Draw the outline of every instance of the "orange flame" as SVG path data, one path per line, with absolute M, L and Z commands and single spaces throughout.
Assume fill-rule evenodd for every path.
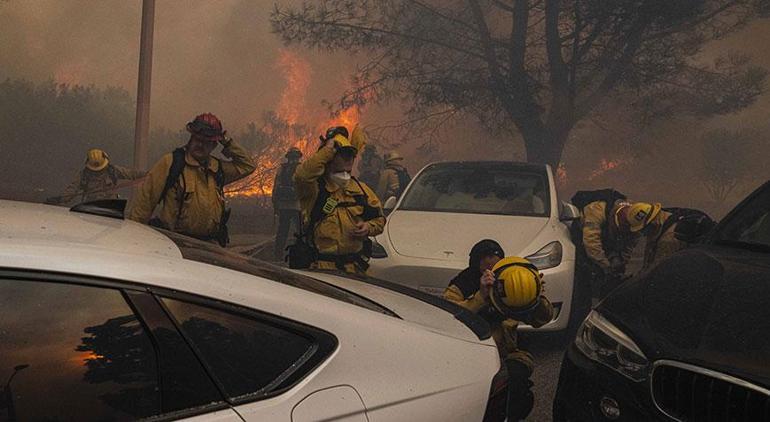
M 344 126 L 351 130 L 356 126 L 360 119 L 361 111 L 359 106 L 355 105 L 339 112 L 333 117 L 315 125 L 308 125 L 310 132 L 301 135 L 283 134 L 273 133 L 270 127 L 262 127 L 263 131 L 276 135 L 277 141 L 255 158 L 257 170 L 247 178 L 233 185 L 227 192 L 227 196 L 250 197 L 266 197 L 272 194 L 275 176 L 283 161 L 283 157 L 287 150 L 292 147 L 299 148 L 305 157 L 310 155 L 318 148 L 317 134 L 325 132 L 328 127 L 335 126 Z M 305 108 L 305 99 L 310 84 L 312 70 L 308 62 L 293 53 L 286 50 L 281 50 L 276 66 L 282 72 L 287 83 L 286 87 L 281 96 L 277 109 L 277 116 L 284 121 L 291 127 L 298 127 L 300 116 L 307 115 Z
M 616 169 L 626 163 L 626 160 L 618 159 L 606 159 L 602 158 L 598 168 L 592 171 L 588 178 L 589 180 L 593 180 L 599 177 L 612 170 Z
M 310 85 L 311 75 L 311 68 L 309 63 L 294 53 L 287 50 L 281 49 L 279 55 L 276 67 L 281 70 L 286 80 L 287 84 L 286 88 L 283 92 L 277 110 L 277 115 L 291 125 L 298 123 L 300 113 L 304 109 L 306 93 Z
M 568 179 L 567 174 L 567 172 L 565 164 L 563 162 L 558 165 L 556 172 L 556 177 L 558 186 L 562 188 L 566 187 Z

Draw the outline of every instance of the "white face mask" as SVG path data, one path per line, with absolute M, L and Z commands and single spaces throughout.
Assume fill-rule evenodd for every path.
M 343 188 L 347 187 L 348 184 L 351 179 L 351 174 L 348 172 L 336 172 L 338 173 L 333 173 L 329 176 L 331 181 L 340 187 Z

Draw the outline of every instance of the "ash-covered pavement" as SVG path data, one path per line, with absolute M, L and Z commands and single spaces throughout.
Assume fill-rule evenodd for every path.
M 552 405 L 556 390 L 562 358 L 568 344 L 565 340 L 549 335 L 527 335 L 525 348 L 533 354 L 536 364 L 532 380 L 534 384 L 533 390 L 535 397 L 535 403 L 534 407 L 527 421 L 552 421 Z

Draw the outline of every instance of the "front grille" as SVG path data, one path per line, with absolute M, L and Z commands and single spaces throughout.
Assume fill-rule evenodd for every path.
M 733 377 L 703 368 L 672 361 L 658 361 L 655 365 L 652 375 L 651 386 L 653 399 L 657 407 L 671 418 L 682 421 L 763 421 L 770 422 L 770 391 Z

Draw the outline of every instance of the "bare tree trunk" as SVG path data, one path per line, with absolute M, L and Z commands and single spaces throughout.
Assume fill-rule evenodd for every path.
M 527 161 L 531 163 L 548 164 L 555 170 L 558 166 L 571 129 L 569 126 L 563 125 L 557 128 L 547 127 L 537 130 L 527 130 L 520 127 L 527 155 Z

